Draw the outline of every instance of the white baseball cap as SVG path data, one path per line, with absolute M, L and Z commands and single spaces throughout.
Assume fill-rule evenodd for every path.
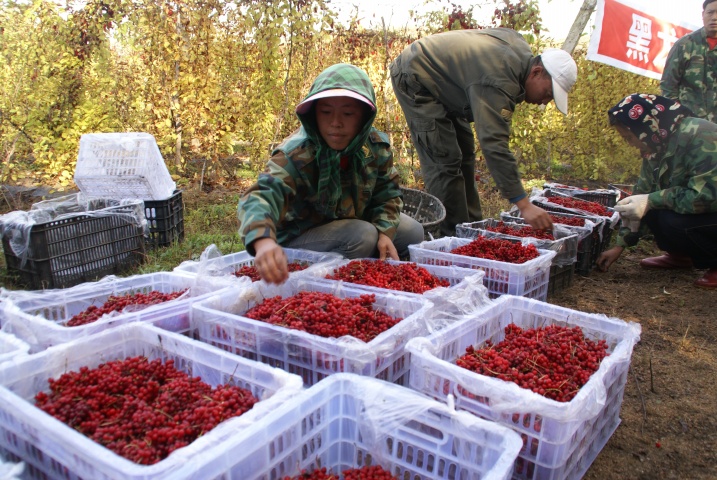
M 375 105 L 367 98 L 353 91 L 346 89 L 336 88 L 338 89 L 330 89 L 322 91 L 308 97 L 296 106 L 296 114 L 304 114 L 309 111 L 314 101 L 323 98 L 344 96 L 359 100 L 367 104 L 371 107 L 372 111 L 376 110 Z
M 577 79 L 577 66 L 571 55 L 567 51 L 560 49 L 550 48 L 543 51 L 541 55 L 542 64 L 552 78 L 553 94 L 553 98 L 557 108 L 564 114 L 568 114 L 568 92 L 571 90 Z

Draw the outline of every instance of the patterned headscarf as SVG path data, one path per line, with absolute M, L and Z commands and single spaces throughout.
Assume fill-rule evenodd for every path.
M 634 134 L 639 140 L 656 152 L 645 157 L 650 158 L 663 153 L 668 143 L 670 137 L 682 120 L 693 115 L 692 111 L 678 102 L 662 96 L 647 94 L 633 94 L 626 97 L 608 111 L 608 114 Z

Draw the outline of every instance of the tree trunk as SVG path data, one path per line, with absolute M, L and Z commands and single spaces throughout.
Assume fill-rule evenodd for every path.
M 562 49 L 572 54 L 573 51 L 577 45 L 584 30 L 597 4 L 597 0 L 583 0 L 583 3 L 578 14 L 575 19 L 566 39 L 562 47 Z

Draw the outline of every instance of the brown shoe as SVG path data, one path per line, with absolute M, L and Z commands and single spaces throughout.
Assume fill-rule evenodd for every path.
M 669 252 L 665 254 L 657 257 L 646 258 L 640 261 L 640 266 L 644 268 L 653 269 L 688 269 L 694 267 L 690 257 L 682 254 L 673 254 Z
M 694 282 L 696 286 L 703 288 L 717 288 L 717 268 L 712 268 L 707 271 L 702 277 L 698 279 Z

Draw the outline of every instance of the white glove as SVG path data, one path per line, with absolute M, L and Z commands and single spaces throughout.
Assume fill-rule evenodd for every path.
M 648 194 L 639 194 L 627 197 L 616 204 L 615 211 L 619 212 L 622 219 L 635 220 L 641 220 L 649 208 L 648 201 Z
M 639 231 L 639 229 L 641 221 L 639 220 L 635 220 L 627 218 L 622 218 L 622 225 L 625 227 L 629 228 L 631 232 L 635 233 Z

